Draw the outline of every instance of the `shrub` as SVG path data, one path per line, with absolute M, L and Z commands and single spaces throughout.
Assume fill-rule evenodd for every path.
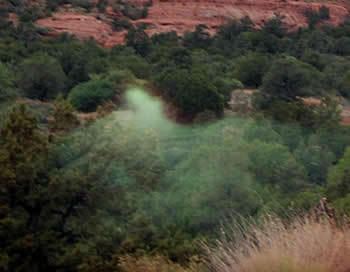
M 279 272 L 283 271 L 294 272 L 345 272 L 350 270 L 350 260 L 348 257 L 350 253 L 350 231 L 349 227 L 342 229 L 334 226 L 331 221 L 325 218 L 322 220 L 317 220 L 305 216 L 303 217 L 298 217 L 289 224 L 285 224 L 279 218 L 269 217 L 263 218 L 261 226 L 256 223 L 246 225 L 242 227 L 237 224 L 231 229 L 235 231 L 235 237 L 228 237 L 221 241 L 217 242 L 215 246 L 205 246 L 208 253 L 208 264 L 210 271 L 225 272 Z
M 124 7 L 122 10 L 123 15 L 131 19 L 131 20 L 135 20 L 145 18 L 148 16 L 148 9 L 147 7 L 139 8 L 135 3 L 125 2 L 124 4 L 123 2 Z
M 108 5 L 108 0 L 99 0 L 99 2 L 97 4 L 98 11 L 101 13 L 104 13 L 107 5 Z
M 321 20 L 320 15 L 318 11 L 314 11 L 314 10 L 310 8 L 311 9 L 306 9 L 304 12 L 304 16 L 307 18 L 308 24 L 310 28 L 314 28 L 317 24 L 321 22 Z
M 89 13 L 95 5 L 94 3 L 89 1 L 90 0 L 77 0 L 73 2 L 73 6 L 85 8 L 83 9 L 86 9 Z
M 119 31 L 125 29 L 129 29 L 133 26 L 132 25 L 129 20 L 128 20 L 124 18 L 115 17 L 113 21 L 113 26 L 116 31 Z
M 113 85 L 110 81 L 104 80 L 91 80 L 91 81 L 84 83 L 79 84 L 79 85 L 72 89 L 70 95 L 70 99 L 73 106 L 78 110 L 86 112 L 91 112 L 96 110 L 97 106 L 102 104 L 112 98 L 114 93 L 113 90 Z
M 330 10 L 329 8 L 325 6 L 321 6 L 319 10 L 319 15 L 321 20 L 328 20 L 330 17 Z
M 124 86 L 135 82 L 136 80 L 136 78 L 134 74 L 129 70 L 125 70 L 113 69 L 106 74 L 106 79 L 109 81 L 114 83 L 116 87 Z
M 218 77 L 214 82 L 215 87 L 216 87 L 218 92 L 223 95 L 224 101 L 226 103 L 230 101 L 232 94 L 233 91 L 238 89 L 242 89 L 243 88 L 243 84 L 238 80 L 233 78 L 222 78 Z

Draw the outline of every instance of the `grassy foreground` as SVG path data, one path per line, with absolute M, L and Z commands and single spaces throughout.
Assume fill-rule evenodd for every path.
M 291 224 L 285 225 L 279 218 L 265 217 L 259 228 L 256 224 L 251 224 L 243 228 L 237 233 L 238 228 L 234 227 L 235 242 L 227 240 L 216 242 L 215 246 L 206 246 L 208 254 L 207 264 L 210 271 L 225 272 L 340 272 L 350 271 L 350 229 L 348 224 L 342 227 L 338 227 L 332 220 L 326 219 L 319 220 L 308 216 L 300 216 L 292 220 Z
M 321 219 L 309 216 L 299 216 L 293 219 L 291 223 L 286 224 L 278 217 L 267 216 L 259 223 L 240 224 L 234 223 L 230 230 L 226 229 L 222 239 L 218 240 L 213 244 L 204 244 L 203 246 L 207 254 L 203 263 L 192 262 L 187 269 L 161 256 L 136 258 L 132 256 L 122 257 L 119 267 L 123 272 L 133 271 L 138 272 L 206 272 L 210 271 L 215 272 L 345 272 L 350 271 L 350 229 L 349 224 L 345 224 L 341 227 L 337 226 L 334 221 L 326 218 Z

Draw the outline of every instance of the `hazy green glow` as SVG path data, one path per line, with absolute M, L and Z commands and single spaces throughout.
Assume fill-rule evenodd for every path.
M 189 126 L 176 124 L 168 119 L 164 113 L 162 102 L 139 88 L 131 88 L 125 93 L 126 110 L 119 110 L 97 121 L 89 127 L 80 130 L 71 138 L 64 155 L 68 158 L 79 158 L 72 162 L 68 160 L 69 167 L 80 167 L 85 171 L 90 168 L 92 173 L 99 172 L 99 181 L 126 186 L 126 191 L 137 194 L 137 210 L 151 217 L 154 223 L 163 226 L 172 225 L 189 228 L 195 232 L 202 230 L 212 230 L 224 216 L 237 213 L 247 216 L 254 215 L 265 210 L 277 210 L 284 206 L 278 202 L 282 199 L 289 201 L 285 196 L 289 196 L 297 202 L 296 193 L 304 190 L 309 178 L 307 171 L 318 174 L 321 168 L 326 169 L 334 161 L 333 156 L 325 151 L 320 155 L 312 151 L 314 146 L 321 145 L 320 139 L 304 135 L 299 127 L 280 125 L 267 121 L 258 121 L 233 117 L 228 117 L 210 124 Z M 310 195 L 317 200 L 319 196 L 314 192 Z
M 127 91 L 125 96 L 128 107 L 132 110 L 133 114 L 133 118 L 136 124 L 141 127 L 146 128 L 152 128 L 158 130 L 170 129 L 173 125 L 165 116 L 163 110 L 164 110 L 162 102 L 156 98 L 152 97 L 140 88 L 132 88 Z

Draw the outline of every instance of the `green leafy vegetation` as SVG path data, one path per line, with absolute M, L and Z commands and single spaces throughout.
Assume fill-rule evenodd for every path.
M 66 76 L 59 62 L 54 58 L 47 55 L 36 55 L 24 60 L 20 67 L 20 72 L 18 76 L 18 86 L 22 89 L 26 96 L 33 99 L 48 100 L 56 98 L 57 94 L 65 90 Z
M 0 202 L 0 271 L 69 271 L 73 272 L 116 271 L 206 271 L 202 243 L 216 240 L 222 233 L 222 222 L 231 215 L 261 219 L 267 214 L 275 213 L 283 223 L 278 231 L 269 233 L 284 238 L 291 229 L 285 229 L 289 214 L 304 212 L 313 207 L 325 195 L 338 215 L 349 215 L 350 131 L 343 116 L 349 111 L 350 65 L 348 56 L 349 20 L 336 27 L 317 24 L 291 32 L 285 27 L 282 16 L 275 16 L 258 30 L 249 18 L 228 22 L 220 27 L 214 36 L 208 35 L 206 26 L 202 25 L 180 37 L 174 32 L 147 36 L 144 25 L 133 26 L 126 21 L 114 20 L 116 30 L 128 29 L 126 44 L 107 49 L 99 47 L 95 41 L 80 41 L 67 34 L 43 40 L 33 22 L 41 14 L 28 9 L 26 1 L 10 1 L 2 11 L 4 15 L 13 10 L 22 17 L 18 27 L 0 18 Z M 116 2 L 116 7 L 138 19 L 141 6 Z M 299 243 L 292 255 L 279 257 L 276 270 L 294 265 L 294 253 L 301 251 Z M 315 266 L 303 267 L 294 271 L 328 271 Z M 53 11 L 68 1 L 52 1 L 48 8 Z M 327 20 L 327 10 L 321 8 L 317 14 L 323 20 Z M 305 239 L 295 232 L 288 241 Z M 103 10 L 107 4 L 101 0 L 96 6 Z M 303 231 L 309 226 L 299 222 L 298 228 Z M 323 230 L 315 221 L 313 227 Z M 279 250 L 285 250 L 282 239 Z
M 70 100 L 73 106 L 77 109 L 81 111 L 87 112 L 96 111 L 98 105 L 100 105 L 104 103 L 113 97 L 113 86 L 111 82 L 104 80 L 92 80 L 86 83 L 82 83 L 73 88 L 70 94 Z

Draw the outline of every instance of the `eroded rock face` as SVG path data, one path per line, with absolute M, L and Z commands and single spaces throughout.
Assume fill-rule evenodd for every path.
M 49 35 L 56 35 L 61 34 L 65 32 L 76 35 L 79 38 L 85 39 L 94 38 L 100 44 L 106 47 L 110 47 L 116 44 L 124 42 L 124 38 L 125 32 L 114 32 L 111 26 L 105 22 L 93 16 L 80 14 L 78 13 L 69 12 L 65 13 L 57 13 L 52 16 L 48 18 L 40 19 L 35 24 L 42 27 L 48 27 L 50 30 Z
M 330 10 L 330 18 L 327 23 L 338 25 L 348 14 L 348 9 L 341 3 L 336 4 L 332 1 L 317 3 L 304 2 L 301 0 L 288 0 L 284 1 L 280 0 L 153 0 L 149 9 L 148 18 L 134 21 L 132 23 L 143 22 L 151 24 L 147 31 L 149 35 L 165 32 L 176 31 L 180 36 L 186 31 L 193 31 L 198 24 L 204 24 L 208 26 L 210 34 L 214 34 L 219 25 L 231 18 L 238 19 L 248 15 L 258 27 L 262 25 L 269 19 L 278 14 L 285 17 L 284 22 L 294 29 L 298 27 L 307 25 L 306 17 L 303 14 L 306 9 L 312 9 L 317 10 L 323 5 L 327 6 Z M 125 32 L 114 32 L 111 26 L 107 23 L 92 16 L 69 12 L 54 14 L 52 18 L 47 18 L 37 21 L 37 25 L 52 28 L 52 34 L 58 34 L 64 32 L 72 33 L 82 38 L 94 37 L 101 45 L 108 47 L 124 42 L 124 38 Z M 143 4 L 150 0 L 130 0 L 128 1 Z M 106 15 L 111 17 L 120 15 L 108 11 Z

